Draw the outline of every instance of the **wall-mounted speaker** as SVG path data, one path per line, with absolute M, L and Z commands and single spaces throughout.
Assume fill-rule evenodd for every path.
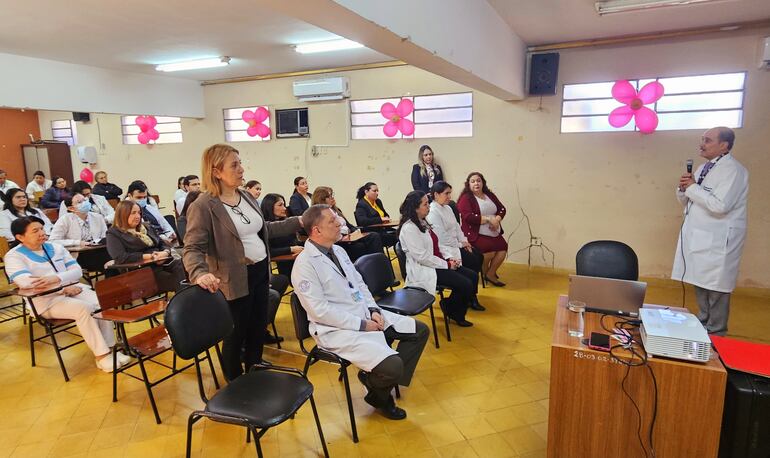
M 90 122 L 90 113 L 80 112 L 73 112 L 72 114 L 73 116 L 73 120 L 77 122 Z
M 543 53 L 541 54 L 535 54 L 531 55 L 529 95 L 555 95 L 558 73 L 559 53 Z

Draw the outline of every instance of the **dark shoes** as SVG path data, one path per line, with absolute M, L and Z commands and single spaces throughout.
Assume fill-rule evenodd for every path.
M 486 281 L 491 284 L 498 287 L 502 287 L 506 286 L 506 283 L 502 282 L 499 278 L 495 280 L 492 279 L 488 277 L 485 277 Z
M 459 320 L 455 318 L 450 317 L 450 320 L 454 321 L 458 326 L 463 327 L 469 327 L 473 326 L 473 323 L 463 318 L 464 319 Z
M 471 300 L 469 304 L 469 308 L 470 308 L 477 311 L 484 311 L 487 309 L 479 303 L 478 299 L 475 295 Z
M 368 378 L 368 373 L 360 370 L 358 373 L 358 380 L 367 388 L 368 392 L 364 399 L 368 404 L 375 408 L 385 417 L 392 420 L 401 420 L 406 418 L 406 411 L 395 405 L 395 402 L 392 396 L 388 395 L 388 399 L 384 403 L 376 397 L 374 389 L 370 384 Z
M 274 336 L 268 332 L 265 336 L 264 341 L 265 344 L 276 344 L 284 341 L 284 338 L 280 336 Z

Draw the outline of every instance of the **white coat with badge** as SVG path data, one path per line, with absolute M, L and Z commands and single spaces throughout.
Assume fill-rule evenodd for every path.
M 325 255 L 312 243 L 308 242 L 295 261 L 292 272 L 292 283 L 310 322 L 309 330 L 319 347 L 334 353 L 347 360 L 364 371 L 370 371 L 387 357 L 398 353 L 388 345 L 382 331 L 360 331 L 361 321 L 372 319 L 368 308 L 377 306 L 365 283 L 344 250 L 336 244 L 332 246 L 333 251 L 344 271 L 344 276 L 331 259 Z M 386 330 L 391 324 L 398 333 L 414 333 L 416 329 L 414 319 L 382 310 L 382 314 Z
M 685 208 L 684 223 L 679 236 L 671 278 L 710 290 L 725 293 L 731 293 L 736 285 L 739 263 L 745 240 L 747 220 L 748 170 L 728 153 L 716 162 L 700 185 L 694 184 L 688 187 L 684 193 L 677 190 L 677 197 Z M 692 177 L 699 177 L 704 164 L 697 169 Z

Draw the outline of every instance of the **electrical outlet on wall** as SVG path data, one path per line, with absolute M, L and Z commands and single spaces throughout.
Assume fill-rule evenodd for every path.
M 531 246 L 542 246 L 542 240 L 540 237 L 536 237 L 534 236 L 532 237 L 531 238 L 531 243 L 530 241 Z

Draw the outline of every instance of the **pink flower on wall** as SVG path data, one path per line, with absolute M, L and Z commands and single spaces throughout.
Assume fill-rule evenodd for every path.
M 135 124 L 139 127 L 141 131 L 137 136 L 139 143 L 146 144 L 150 141 L 158 140 L 159 136 L 159 132 L 154 128 L 157 124 L 157 120 L 155 116 L 149 115 L 151 116 L 136 116 Z
M 247 130 L 247 134 L 252 137 L 258 135 L 262 138 L 270 137 L 271 129 L 263 123 L 269 118 L 269 111 L 264 107 L 258 107 L 255 111 L 245 110 L 242 114 L 242 118 L 249 126 Z
M 400 131 L 403 135 L 408 136 L 413 135 L 415 128 L 414 123 L 406 117 L 413 112 L 414 108 L 412 100 L 407 98 L 402 98 L 396 107 L 389 102 L 383 104 L 380 111 L 383 117 L 389 119 L 383 127 L 383 133 L 388 137 L 394 137 Z
M 648 134 L 654 132 L 658 124 L 658 118 L 655 111 L 645 106 L 657 102 L 664 94 L 664 88 L 662 84 L 656 81 L 648 83 L 637 93 L 636 89 L 626 80 L 620 80 L 615 83 L 612 88 L 612 94 L 613 98 L 624 105 L 613 110 L 609 116 L 609 123 L 614 127 L 619 128 L 626 125 L 634 117 L 636 125 L 642 133 Z

